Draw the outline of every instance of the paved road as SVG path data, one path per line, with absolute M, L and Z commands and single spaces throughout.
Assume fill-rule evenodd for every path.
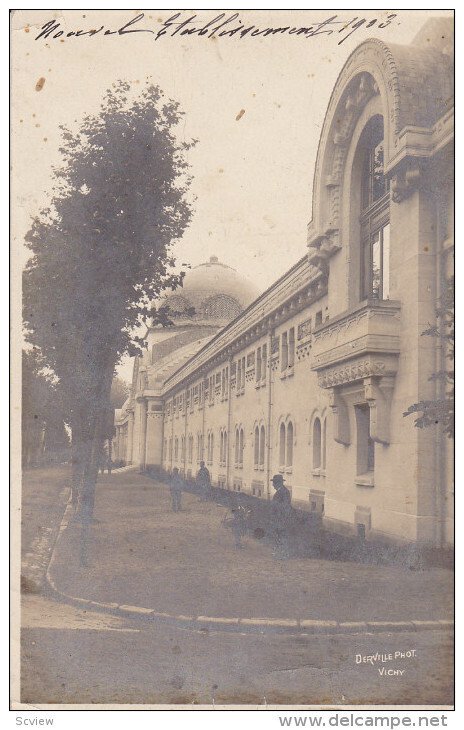
M 55 703 L 208 704 L 273 704 L 284 705 L 307 704 L 452 704 L 452 636 L 449 632 L 435 631 L 374 635 L 317 637 L 268 634 L 258 635 L 231 634 L 206 631 L 196 632 L 152 624 L 139 619 L 123 619 L 74 608 L 36 596 L 28 596 L 24 599 L 22 642 L 22 701 L 31 704 Z M 356 656 L 412 651 L 416 656 L 373 665 L 356 662 Z M 404 670 L 403 676 L 381 676 L 378 671 L 383 668 Z

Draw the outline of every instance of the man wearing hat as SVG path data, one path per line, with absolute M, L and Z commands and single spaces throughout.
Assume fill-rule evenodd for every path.
M 282 557 L 288 557 L 288 542 L 287 535 L 292 512 L 290 491 L 285 487 L 283 477 L 280 473 L 273 476 L 271 481 L 275 490 L 272 500 L 272 520 L 275 539 L 275 547 L 274 554 L 278 554 Z

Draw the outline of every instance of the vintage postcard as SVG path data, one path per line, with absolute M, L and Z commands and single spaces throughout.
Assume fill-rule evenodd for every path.
M 454 214 L 454 16 L 452 10 L 16 10 L 11 12 L 12 211 L 13 565 L 13 709 L 157 708 L 208 709 L 453 708 L 453 658 Z

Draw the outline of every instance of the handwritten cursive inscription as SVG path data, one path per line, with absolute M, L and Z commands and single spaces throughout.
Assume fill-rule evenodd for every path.
M 383 29 L 391 25 L 396 17 L 394 13 L 387 14 L 386 19 L 353 17 L 347 21 L 335 15 L 307 27 L 287 25 L 260 28 L 255 25 L 247 25 L 242 21 L 238 12 L 229 15 L 221 13 L 205 23 L 195 14 L 188 16 L 178 11 L 166 20 L 159 22 L 160 27 L 155 28 L 143 27 L 144 13 L 139 14 L 115 30 L 103 26 L 86 30 L 66 31 L 62 29 L 59 21 L 51 20 L 43 25 L 35 40 L 103 36 L 121 36 L 144 33 L 153 35 L 156 42 L 160 39 L 187 36 L 199 38 L 210 38 L 214 37 L 243 39 L 247 38 L 289 35 L 307 39 L 317 36 L 334 36 L 339 46 L 360 28 L 374 28 Z

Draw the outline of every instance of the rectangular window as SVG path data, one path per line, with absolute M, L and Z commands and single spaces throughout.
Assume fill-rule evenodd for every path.
M 373 472 L 375 464 L 375 444 L 370 435 L 370 406 L 365 404 L 355 406 L 357 434 L 357 475 L 359 476 Z
M 363 299 L 374 299 L 385 300 L 389 299 L 390 293 L 390 274 L 389 270 L 390 248 L 390 226 L 388 223 L 367 234 L 364 239 L 363 248 L 363 270 L 362 274 L 363 284 Z
M 261 379 L 261 348 L 260 346 L 257 350 L 256 359 L 256 366 L 255 379 L 258 383 Z
M 295 351 L 295 330 L 293 326 L 289 331 L 288 336 L 288 367 L 294 367 Z
M 382 298 L 385 300 L 389 299 L 390 293 L 390 274 L 389 270 L 390 254 L 390 224 L 386 224 L 383 229 L 382 244 Z
M 261 373 L 261 377 L 262 381 L 266 381 L 267 361 L 267 346 L 265 343 L 262 347 L 262 354 Z
M 288 336 L 287 332 L 283 332 L 281 340 L 281 371 L 283 372 L 287 369 L 288 365 Z

